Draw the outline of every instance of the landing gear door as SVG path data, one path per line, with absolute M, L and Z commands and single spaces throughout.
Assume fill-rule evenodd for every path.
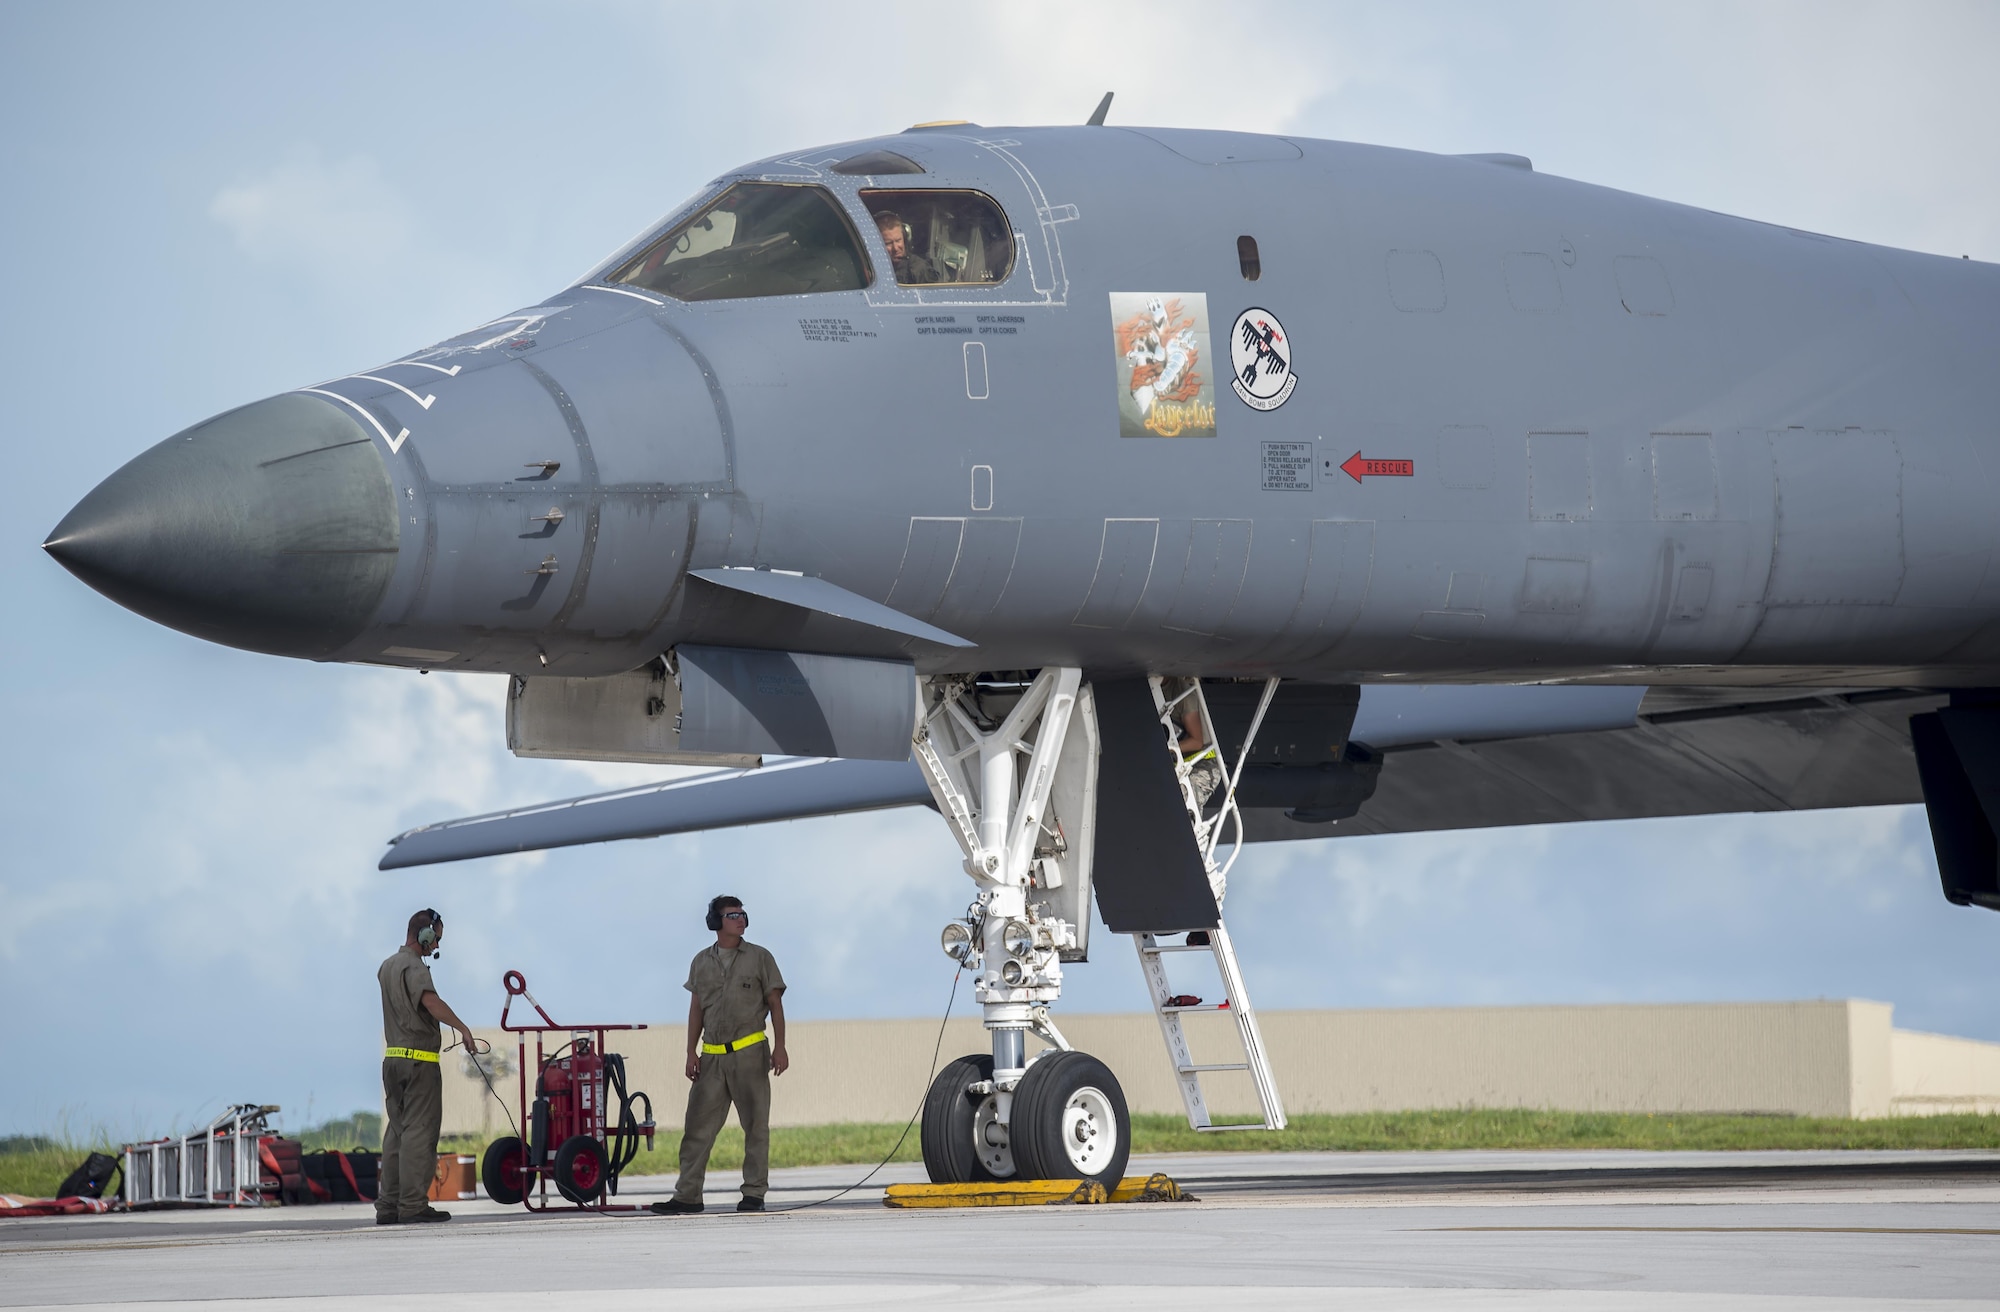
M 1099 732 L 1091 687 L 1085 683 L 1079 691 L 1051 786 L 1048 811 L 1037 847 L 1030 901 L 1046 907 L 1046 913 L 1075 925 L 1076 946 L 1062 949 L 1059 956 L 1064 963 L 1087 961 L 1092 908 L 1091 889 L 1099 750 Z

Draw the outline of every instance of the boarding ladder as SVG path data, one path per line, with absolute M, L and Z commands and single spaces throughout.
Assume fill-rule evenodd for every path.
M 1162 942 L 1165 931 L 1143 931 L 1132 935 L 1191 1127 L 1200 1132 L 1284 1128 L 1287 1122 L 1258 1024 L 1221 911 L 1227 874 L 1243 847 L 1242 821 L 1234 791 L 1279 680 L 1268 680 L 1233 770 L 1227 769 L 1198 678 L 1170 683 L 1156 676 L 1149 680 L 1156 708 L 1173 757 L 1183 799 L 1216 903 L 1219 918 L 1214 929 L 1190 932 L 1182 942 Z M 1263 1116 L 1262 1122 L 1214 1124 L 1200 1079 L 1205 1073 L 1243 1070 L 1250 1075 Z M 1243 1057 L 1241 1062 L 1196 1063 L 1181 1017 L 1187 1013 L 1226 1012 L 1233 1018 Z M 1204 952 L 1212 955 L 1225 996 L 1219 1001 L 1177 1006 L 1171 999 L 1183 995 L 1172 984 L 1166 962 L 1171 954 Z M 1188 758 L 1176 745 L 1190 710 L 1198 717 L 1204 747 Z M 1203 761 L 1216 761 L 1218 778 L 1211 789 L 1200 782 Z M 1218 860 L 1218 849 L 1227 845 L 1227 856 Z M 1219 792 L 1220 806 L 1210 807 Z

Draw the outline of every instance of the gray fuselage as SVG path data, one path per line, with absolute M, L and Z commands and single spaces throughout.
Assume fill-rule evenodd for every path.
M 1561 678 L 1994 683 L 2000 579 L 1990 579 L 2000 277 L 1992 266 L 1835 240 L 1546 176 L 1505 161 L 1226 133 L 1092 127 L 990 130 L 963 125 L 802 152 L 727 175 L 825 186 L 864 240 L 873 280 L 866 289 L 693 302 L 587 280 L 537 306 L 387 366 L 284 399 L 283 424 L 317 428 L 295 455 L 269 436 L 231 496 L 279 506 L 241 516 L 226 547 L 181 524 L 121 546 L 87 498 L 51 542 L 70 567 L 134 609 L 223 642 L 327 660 L 581 676 L 630 669 L 680 642 L 914 657 L 925 672 L 1075 665 L 1098 670 L 1444 681 Z M 1120 437 L 1120 400 L 1131 376 L 1114 343 L 1113 298 L 1137 295 L 1205 302 L 1214 435 Z M 897 286 L 862 189 L 973 189 L 999 202 L 1016 236 L 1013 273 L 995 285 Z M 812 574 L 977 643 L 952 651 L 709 586 L 686 573 L 724 565 Z M 1260 411 L 1231 391 L 1231 325 L 1253 306 L 1283 323 L 1294 386 L 1281 405 Z M 285 555 L 259 591 L 190 598 L 228 551 Z M 200 447 L 200 427 L 142 456 L 91 495 L 143 505 L 148 467 Z M 924 174 L 852 177 L 829 166 L 868 150 L 898 151 Z M 1353 455 L 1408 463 L 1408 473 L 1344 473 Z M 346 510 L 312 508 L 321 463 Z M 286 527 L 319 514 L 317 538 L 287 548 Z M 164 556 L 207 550 L 214 559 L 170 575 Z M 290 619 L 249 623 L 284 593 Z M 1259 277 L 1247 278 L 1241 236 L 1254 237 Z M 327 598 L 314 626 L 299 596 Z

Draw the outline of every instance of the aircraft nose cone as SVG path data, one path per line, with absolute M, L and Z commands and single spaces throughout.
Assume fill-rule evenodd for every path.
M 84 582 L 125 607 L 176 630 L 235 647 L 294 657 L 323 658 L 352 640 L 370 621 L 393 572 L 398 544 L 397 508 L 384 460 L 366 428 L 332 403 L 302 394 L 283 394 L 203 422 L 147 450 L 105 479 L 75 506 L 43 544 L 46 551 Z

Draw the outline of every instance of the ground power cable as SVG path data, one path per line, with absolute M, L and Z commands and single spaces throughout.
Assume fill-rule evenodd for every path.
M 935 1077 L 943 1040 L 964 968 L 962 964 L 954 974 L 950 992 L 935 1044 L 932 1062 L 924 1083 L 924 1093 L 920 1097 L 917 1108 L 887 1155 L 861 1179 L 824 1198 L 777 1208 L 766 1208 L 766 1213 L 786 1213 L 810 1208 L 832 1202 L 863 1186 L 893 1160 L 922 1114 L 932 1081 Z
M 489 1055 L 493 1052 L 493 1044 L 488 1040 L 486 1051 L 483 1055 L 469 1048 L 466 1055 L 481 1076 L 489 1095 L 500 1105 L 516 1140 L 522 1144 L 525 1153 L 527 1139 L 513 1119 L 511 1109 L 493 1087 L 486 1063 L 480 1060 L 480 1056 Z M 455 1041 L 442 1051 L 449 1051 L 462 1045 Z

